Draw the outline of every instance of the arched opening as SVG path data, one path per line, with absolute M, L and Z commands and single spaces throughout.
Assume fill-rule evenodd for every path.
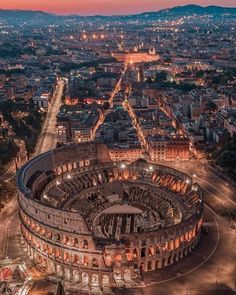
M 134 258 L 133 255 L 133 254 L 129 248 L 126 248 L 125 252 L 127 261 L 132 262 Z
M 82 273 L 82 284 L 88 284 L 89 282 L 89 275 L 86 273 Z
M 122 262 L 122 255 L 118 253 L 116 253 L 113 258 L 115 262 Z
M 150 271 L 151 269 L 152 271 L 152 261 L 148 261 L 147 269 Z
M 179 248 L 180 244 L 180 241 L 178 237 L 176 240 L 175 238 L 175 249 Z
M 119 270 L 115 270 L 114 275 L 113 275 L 115 280 L 121 280 L 122 278 L 121 271 Z
M 164 268 L 165 266 L 165 259 L 163 258 L 161 262 L 161 268 Z
M 188 232 L 186 232 L 185 235 L 185 241 L 188 241 Z
M 62 270 L 61 265 L 57 265 L 56 268 L 57 273 L 60 277 L 62 274 Z
M 73 278 L 74 282 L 79 282 L 79 272 L 76 270 L 74 270 L 73 273 Z
M 175 241 L 171 240 L 170 239 L 168 249 L 169 253 L 171 251 L 173 251 L 174 247 L 174 242 Z
M 56 241 L 60 242 L 61 241 L 60 234 L 56 234 L 55 238 L 56 240 Z
M 92 267 L 93 267 L 97 268 L 99 265 L 98 260 L 95 258 L 93 258 L 92 261 Z
M 156 254 L 160 254 L 160 249 L 161 251 L 159 243 L 157 246 L 156 244 Z
M 79 264 L 79 256 L 78 255 L 74 255 L 74 260 L 72 261 L 76 264 Z
M 107 252 L 104 252 L 104 258 L 106 266 L 109 267 L 112 265 L 112 259 L 111 255 Z
M 64 252 L 64 256 L 63 259 L 65 262 L 69 262 L 70 255 L 66 252 Z
M 155 246 L 151 246 L 150 245 L 149 250 L 148 256 L 153 256 L 155 254 L 154 247 Z
M 124 272 L 124 280 L 126 281 L 130 281 L 131 279 L 131 273 L 130 269 L 125 269 Z
M 69 244 L 69 237 L 65 236 L 63 236 L 63 238 L 62 243 L 66 245 Z
M 51 255 L 52 255 L 53 251 L 53 248 L 49 246 L 48 247 L 48 254 Z
M 141 257 L 145 257 L 146 255 L 146 248 L 144 247 L 145 248 L 141 248 Z
M 109 286 L 109 277 L 107 275 L 103 275 L 102 280 L 102 285 L 105 286 Z
M 168 242 L 165 242 L 163 245 L 163 249 L 162 247 L 163 252 L 169 251 L 168 250 Z
M 136 248 L 134 248 L 133 251 L 133 257 L 136 261 L 138 258 L 138 252 Z
M 89 265 L 89 261 L 88 257 L 84 256 L 83 259 L 83 266 L 88 266 Z
M 99 282 L 99 279 L 97 274 L 93 274 L 92 277 L 92 283 L 91 281 L 92 285 L 98 286 Z
M 83 240 L 83 244 L 82 248 L 84 249 L 88 249 L 88 241 L 87 240 Z
M 74 238 L 74 247 L 79 247 L 79 242 L 77 238 Z
M 65 269 L 65 277 L 66 279 L 70 279 L 70 270 L 69 269 Z
M 174 257 L 174 261 L 177 262 L 179 259 L 179 253 L 176 253 Z

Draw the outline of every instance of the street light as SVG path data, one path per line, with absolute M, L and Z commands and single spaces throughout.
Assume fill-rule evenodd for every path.
M 125 163 L 121 163 L 120 168 L 125 169 L 126 168 L 126 164 Z

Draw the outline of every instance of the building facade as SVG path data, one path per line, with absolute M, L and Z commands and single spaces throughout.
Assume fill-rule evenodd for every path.
M 131 284 L 133 279 L 145 272 L 157 270 L 172 264 L 186 256 L 198 243 L 200 236 L 203 213 L 202 191 L 198 184 L 193 181 L 189 176 L 171 168 L 155 164 L 151 164 L 142 159 L 131 163 L 111 161 L 106 144 L 85 143 L 61 147 L 38 156 L 22 167 L 17 176 L 17 181 L 19 192 L 19 198 L 21 229 L 26 251 L 31 258 L 35 260 L 48 275 L 55 275 L 76 286 L 90 284 L 103 288 Z

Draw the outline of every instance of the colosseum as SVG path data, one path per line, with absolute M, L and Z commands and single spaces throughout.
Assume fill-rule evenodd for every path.
M 87 285 L 99 286 L 101 288 L 121 286 L 132 286 L 137 278 L 142 276 L 143 272 L 158 270 L 175 263 L 186 256 L 198 243 L 200 236 L 203 214 L 202 190 L 189 176 L 171 168 L 139 159 L 133 162 L 111 162 L 107 145 L 91 143 L 88 144 L 75 144 L 58 148 L 37 156 L 20 169 L 17 176 L 20 210 L 21 228 L 25 249 L 30 257 L 41 267 L 46 274 L 60 278 L 74 286 Z

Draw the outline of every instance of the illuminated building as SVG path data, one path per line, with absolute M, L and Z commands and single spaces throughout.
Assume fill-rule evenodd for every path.
M 189 160 L 190 156 L 190 146 L 189 139 L 188 139 L 184 137 L 171 137 L 157 136 L 153 136 L 150 140 L 150 157 L 152 161 L 157 161 L 161 160 L 172 161 L 180 160 L 182 161 Z
M 118 62 L 122 62 L 125 64 L 132 64 L 146 62 L 151 62 L 159 60 L 159 55 L 152 49 L 151 48 L 148 52 L 146 51 L 123 51 L 113 52 L 112 55 Z
M 108 286 L 118 286 L 120 282 L 129 283 L 137 275 L 135 271 L 144 272 L 157 270 L 173 264 L 187 255 L 198 243 L 200 236 L 203 212 L 202 193 L 201 188 L 187 175 L 171 168 L 155 164 L 150 164 L 142 159 L 129 163 L 111 161 L 108 150 L 106 145 L 90 143 L 68 145 L 37 156 L 29 162 L 18 172 L 17 181 L 19 192 L 19 199 L 21 228 L 26 250 L 31 258 L 44 269 L 46 274 L 58 276 L 74 286 L 80 286 L 90 284 L 104 288 Z

